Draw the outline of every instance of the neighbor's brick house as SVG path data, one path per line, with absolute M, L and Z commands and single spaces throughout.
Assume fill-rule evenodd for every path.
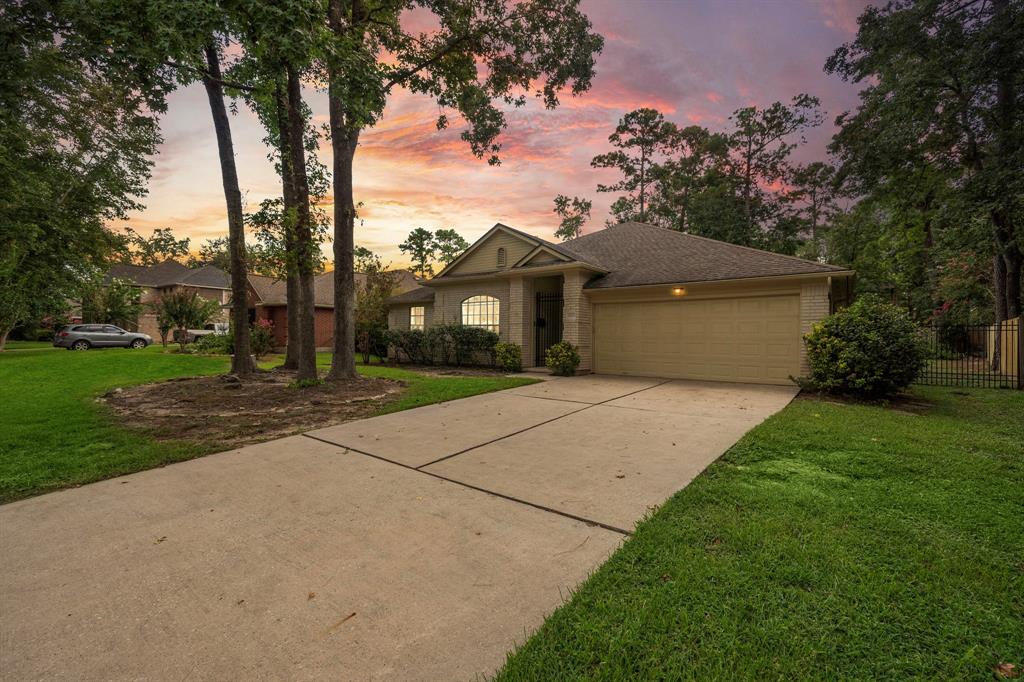
M 249 275 L 250 297 L 256 318 L 269 320 L 273 323 L 275 346 L 284 347 L 287 343 L 287 287 L 285 281 L 261 275 Z M 333 345 L 334 301 L 334 289 L 333 272 L 326 272 L 314 277 L 314 309 L 315 343 L 318 348 L 331 349 Z M 397 270 L 396 293 L 401 293 L 418 286 L 416 278 L 407 270 Z M 362 273 L 355 273 L 357 293 L 366 276 Z
M 202 297 L 217 301 L 222 307 L 213 321 L 228 323 L 230 318 L 231 293 L 230 276 L 222 270 L 213 266 L 190 268 L 174 260 L 167 260 L 154 266 L 116 265 L 107 274 L 107 280 L 114 278 L 126 280 L 139 289 L 139 301 L 144 304 L 150 304 L 166 293 L 184 289 L 194 290 Z M 287 344 L 287 289 L 285 281 L 251 273 L 248 278 L 248 305 L 250 322 L 265 318 L 273 323 L 276 347 L 283 347 Z M 315 309 L 315 339 L 318 348 L 330 349 L 333 344 L 334 297 L 333 272 L 325 272 L 314 278 Z M 155 316 L 148 305 L 144 305 L 133 330 L 149 334 L 155 338 L 160 338 Z M 401 293 L 419 285 L 409 270 L 398 270 L 396 292 Z M 357 291 L 366 275 L 355 273 Z
M 524 366 L 543 365 L 545 350 L 560 339 L 579 347 L 583 372 L 782 384 L 789 383 L 789 377 L 807 374 L 806 352 L 801 336 L 816 322 L 849 299 L 852 270 L 741 246 L 629 221 L 557 245 L 498 223 L 434 278 L 389 300 L 389 326 L 394 329 L 424 328 L 443 323 L 466 324 L 494 329 L 502 340 L 521 346 Z
M 213 266 L 190 268 L 176 261 L 170 259 L 151 266 L 122 264 L 113 266 L 105 276 L 108 281 L 115 278 L 129 282 L 139 290 L 139 301 L 145 305 L 132 330 L 148 334 L 158 340 L 160 336 L 156 316 L 147 304 L 153 303 L 163 295 L 174 291 L 192 290 L 202 297 L 219 302 L 221 308 L 214 322 L 228 322 L 229 312 L 226 307 L 231 301 L 230 277 L 223 271 Z

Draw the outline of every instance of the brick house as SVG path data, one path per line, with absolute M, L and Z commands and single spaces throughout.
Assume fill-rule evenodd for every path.
M 254 310 L 254 318 L 270 320 L 273 324 L 276 347 L 284 347 L 287 343 L 287 287 L 285 281 L 261 275 L 249 275 L 251 306 Z M 325 272 L 314 277 L 314 320 L 316 345 L 318 349 L 330 350 L 333 346 L 334 302 L 334 289 L 333 272 Z M 396 293 L 402 293 L 418 286 L 417 279 L 407 270 L 398 270 L 397 275 Z M 361 273 L 355 273 L 357 292 L 366 276 Z
M 389 327 L 396 329 L 424 328 L 450 322 L 495 330 L 502 340 L 521 346 L 524 366 L 543 365 L 545 350 L 557 341 L 565 340 L 580 348 L 581 372 L 775 384 L 789 384 L 789 377 L 808 373 L 802 335 L 817 321 L 848 300 L 853 272 L 844 268 L 745 247 L 630 221 L 556 245 L 499 223 L 492 228 L 435 277 L 389 300 Z
M 194 290 L 202 297 L 221 303 L 221 311 L 216 318 L 215 322 L 228 322 L 229 311 L 226 307 L 231 301 L 230 278 L 228 274 L 213 266 L 190 268 L 174 260 L 169 259 L 151 266 L 144 266 L 123 264 L 113 266 L 106 275 L 107 280 L 118 279 L 127 281 L 139 290 L 139 301 L 144 304 L 153 303 L 164 294 L 179 290 Z M 155 315 L 147 305 L 139 315 L 133 330 L 148 334 L 158 340 L 160 336 Z

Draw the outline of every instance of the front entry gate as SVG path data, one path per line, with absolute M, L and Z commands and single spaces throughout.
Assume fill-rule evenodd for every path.
M 562 318 L 563 298 L 562 293 L 538 293 L 536 297 L 535 334 L 535 363 L 542 366 L 545 362 L 546 352 L 552 345 L 562 340 L 563 324 Z

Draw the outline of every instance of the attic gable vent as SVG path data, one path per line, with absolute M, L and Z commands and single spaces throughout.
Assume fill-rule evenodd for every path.
M 500 247 L 497 251 L 497 267 L 506 267 L 507 261 L 506 248 Z

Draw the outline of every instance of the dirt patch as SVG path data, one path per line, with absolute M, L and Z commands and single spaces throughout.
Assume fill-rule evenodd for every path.
M 294 374 L 286 371 L 259 372 L 253 378 L 242 381 L 232 375 L 184 378 L 114 390 L 98 399 L 110 405 L 119 421 L 127 426 L 146 430 L 159 440 L 179 440 L 222 443 L 233 447 L 262 441 L 369 416 L 400 395 L 404 386 L 402 382 L 386 379 L 361 377 L 348 382 L 327 384 L 303 389 L 293 388 Z
M 899 394 L 889 399 L 881 400 L 869 400 L 855 397 L 822 393 L 804 389 L 798 395 L 796 400 L 805 400 L 840 405 L 866 405 L 885 408 L 895 411 L 918 416 L 928 413 L 934 406 L 932 402 L 907 394 Z

